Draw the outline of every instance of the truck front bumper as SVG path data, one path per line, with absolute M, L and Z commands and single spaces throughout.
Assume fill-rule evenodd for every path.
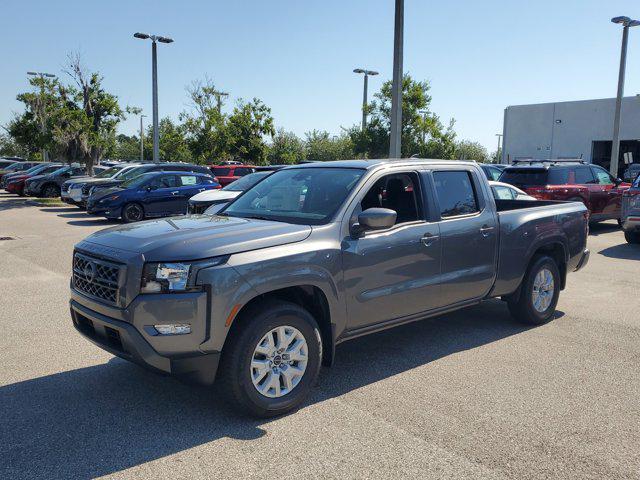
M 117 356 L 142 366 L 155 372 L 172 375 L 188 382 L 206 385 L 210 385 L 214 382 L 220 357 L 220 352 L 204 353 L 199 350 L 172 355 L 163 355 L 157 352 L 133 324 L 104 315 L 81 304 L 72 298 L 70 304 L 71 315 L 74 326 L 80 334 L 99 347 Z
M 582 254 L 576 266 L 574 271 L 577 271 L 581 269 L 587 265 L 590 257 L 590 251 L 589 249 L 585 249 Z

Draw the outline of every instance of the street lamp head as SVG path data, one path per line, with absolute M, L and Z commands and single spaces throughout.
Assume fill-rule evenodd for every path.
M 632 20 L 632 19 L 626 16 L 619 16 L 611 19 L 612 22 L 617 24 L 621 24 L 625 27 L 634 27 L 640 25 L 640 21 L 636 20 Z
M 358 74 L 365 73 L 365 70 L 360 68 L 357 68 L 353 70 L 353 72 Z
M 35 76 L 39 74 L 37 72 L 29 71 L 28 70 L 27 75 Z
M 375 71 L 367 71 L 367 74 L 371 76 L 379 75 L 379 72 Z
M 52 78 L 56 77 L 56 75 L 47 73 L 45 73 L 42 75 L 50 78 Z
M 619 24 L 625 24 L 631 21 L 632 20 L 628 17 L 624 16 L 619 16 L 611 19 L 611 22 Z
M 158 42 L 165 43 L 173 43 L 174 40 L 170 38 L 166 37 L 158 36 L 157 39 Z
M 150 35 L 143 33 L 138 32 L 133 34 L 134 37 L 140 39 L 149 39 L 150 37 Z

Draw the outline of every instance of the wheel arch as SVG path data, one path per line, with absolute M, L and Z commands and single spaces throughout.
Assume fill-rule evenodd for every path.
M 323 365 L 329 366 L 333 363 L 335 350 L 334 331 L 329 303 L 326 294 L 320 287 L 310 284 L 303 284 L 276 289 L 257 294 L 242 306 L 236 314 L 225 338 L 225 345 L 241 329 L 243 324 L 247 319 L 247 313 L 254 309 L 259 308 L 260 304 L 275 300 L 284 301 L 296 304 L 305 309 L 312 315 L 318 324 L 321 336 L 323 349 L 323 356 L 322 361 Z

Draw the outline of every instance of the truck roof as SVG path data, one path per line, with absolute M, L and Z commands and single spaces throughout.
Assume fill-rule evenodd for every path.
M 476 165 L 476 162 L 455 160 L 429 159 L 410 158 L 408 159 L 359 159 L 349 160 L 323 161 L 290 166 L 286 168 L 316 168 L 321 167 L 344 168 L 350 168 L 369 169 L 380 166 L 387 165 L 422 165 L 434 163 L 440 164 L 465 165 Z

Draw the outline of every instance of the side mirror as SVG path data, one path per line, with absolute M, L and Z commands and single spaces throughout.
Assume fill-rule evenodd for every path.
M 358 223 L 354 224 L 352 228 L 352 234 L 359 236 L 364 232 L 370 230 L 379 230 L 389 228 L 396 224 L 397 214 L 394 210 L 383 208 L 369 208 L 358 215 Z

